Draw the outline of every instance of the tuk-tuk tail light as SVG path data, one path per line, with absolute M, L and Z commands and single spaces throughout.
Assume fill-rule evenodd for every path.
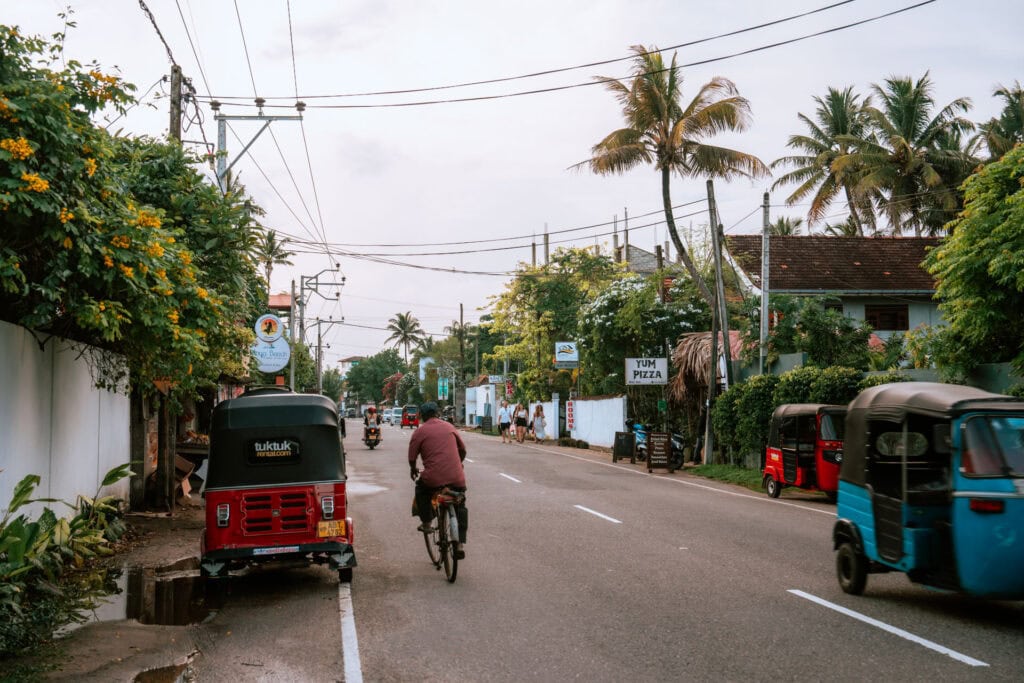
M 333 519 L 335 510 L 334 500 L 334 496 L 325 496 L 321 498 L 321 513 L 322 519 L 329 520 Z
M 1005 509 L 1005 501 L 1000 499 L 982 498 L 971 498 L 969 501 L 969 510 L 981 513 L 1002 513 Z
M 217 526 L 222 528 L 224 527 L 228 527 L 230 515 L 230 506 L 226 503 L 222 503 L 217 505 L 216 516 Z

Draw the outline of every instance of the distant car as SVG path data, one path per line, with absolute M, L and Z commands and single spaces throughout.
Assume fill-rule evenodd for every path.
M 346 417 L 351 418 L 355 418 L 356 416 L 356 409 L 352 408 L 348 408 L 346 412 Z
M 385 408 L 382 412 L 382 421 L 388 424 L 393 424 L 393 408 Z

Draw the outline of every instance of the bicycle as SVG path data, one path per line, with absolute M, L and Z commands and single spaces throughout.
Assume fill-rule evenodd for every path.
M 463 492 L 444 487 L 432 495 L 431 503 L 437 525 L 432 524 L 429 530 L 423 532 L 425 544 L 431 561 L 437 571 L 443 568 L 448 582 L 455 583 L 458 570 L 458 552 L 459 526 L 457 508 L 466 500 Z

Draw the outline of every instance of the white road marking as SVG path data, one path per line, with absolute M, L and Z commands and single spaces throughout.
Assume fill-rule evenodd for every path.
M 875 627 L 892 634 L 923 646 L 934 651 L 973 667 L 988 667 L 988 664 L 916 635 L 818 597 L 800 590 L 790 589 L 790 593 Z
M 586 512 L 606 520 L 617 524 L 621 524 L 621 521 L 586 507 L 579 505 L 574 505 L 574 507 L 578 509 Z
M 834 510 L 823 510 L 770 498 L 766 496 L 759 496 L 722 489 L 682 479 L 671 478 L 633 469 L 616 464 L 597 461 L 589 458 L 568 454 L 545 448 L 523 445 L 527 448 L 587 463 L 616 469 L 633 474 L 646 477 L 652 477 L 662 481 L 706 490 L 726 495 L 740 497 L 759 502 L 796 508 L 830 516 L 834 518 L 836 514 Z
M 348 683 L 362 683 L 362 675 L 358 644 L 351 594 L 351 584 L 346 582 L 339 582 L 339 606 L 344 668 L 344 680 Z
M 499 472 L 499 475 L 516 483 L 522 483 L 521 480 L 507 474 Z

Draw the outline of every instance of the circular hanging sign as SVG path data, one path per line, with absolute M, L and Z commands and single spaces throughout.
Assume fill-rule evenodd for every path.
M 283 369 L 288 363 L 290 359 L 290 347 L 285 339 L 279 339 L 274 342 L 258 341 L 251 346 L 253 356 L 258 360 L 258 369 L 262 372 L 272 373 Z
M 284 329 L 280 318 L 273 314 L 264 314 L 257 319 L 254 328 L 257 338 L 262 341 L 267 342 L 274 342 L 282 337 Z

